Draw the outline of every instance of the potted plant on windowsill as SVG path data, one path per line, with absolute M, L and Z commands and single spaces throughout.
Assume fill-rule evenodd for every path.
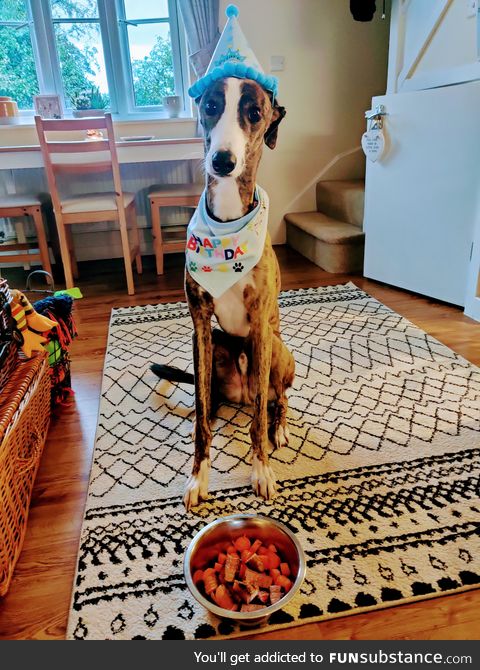
M 72 113 L 75 118 L 98 116 L 103 116 L 108 103 L 108 98 L 106 94 L 101 93 L 98 87 L 91 86 L 91 89 L 81 91 L 72 96 L 71 100 L 73 107 Z

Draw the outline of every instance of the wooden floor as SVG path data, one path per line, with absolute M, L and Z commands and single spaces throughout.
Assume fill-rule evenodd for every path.
M 183 299 L 183 273 L 182 256 L 167 256 L 165 276 L 156 277 L 150 259 L 146 259 L 147 270 L 137 283 L 137 295 L 127 297 L 121 265 L 117 262 L 81 264 L 79 283 L 85 295 L 76 308 L 79 336 L 72 349 L 72 376 L 76 396 L 75 403 L 63 410 L 53 420 L 35 486 L 25 544 L 8 595 L 0 601 L 0 638 L 63 638 L 65 633 L 80 530 L 91 462 L 110 309 L 115 306 L 140 305 Z M 439 598 L 275 632 L 260 637 L 269 639 L 480 639 L 480 590 Z M 283 288 L 287 289 L 343 283 L 351 281 L 475 364 L 480 365 L 480 325 L 465 317 L 460 309 L 373 282 L 358 276 L 332 275 L 321 270 L 297 254 L 283 247 L 276 247 L 282 270 Z M 12 287 L 22 288 L 26 279 L 22 270 L 4 272 Z

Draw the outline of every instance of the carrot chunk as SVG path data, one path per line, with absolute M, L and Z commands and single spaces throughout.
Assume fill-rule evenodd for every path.
M 269 592 L 264 590 L 260 590 L 257 596 L 257 597 L 260 601 L 261 602 L 266 605 L 268 602 L 270 597 Z
M 200 569 L 199 569 L 195 571 L 192 578 L 195 585 L 204 580 L 204 571 Z
M 252 554 L 257 552 L 257 550 L 261 547 L 262 543 L 260 540 L 255 540 L 253 544 L 251 546 L 250 550 L 252 553 Z
M 287 592 L 289 591 L 292 585 L 292 584 L 291 580 L 287 577 L 283 575 L 281 575 L 276 579 L 275 583 L 277 586 L 281 586 Z
M 268 549 L 268 551 L 275 553 L 278 553 L 277 550 L 276 546 L 273 544 L 269 544 Z
M 251 543 L 249 539 L 245 536 L 238 537 L 234 544 L 236 548 L 239 552 L 250 549 Z
M 227 549 L 227 554 L 237 554 L 237 550 L 235 546 L 232 544 L 233 545 L 229 545 Z
M 233 610 L 235 604 L 228 591 L 225 585 L 220 585 L 216 588 L 215 595 L 215 600 L 219 607 L 230 610 Z
M 275 581 L 277 577 L 281 574 L 279 569 L 273 568 L 270 569 L 270 574 L 272 577 L 274 581 Z
M 283 561 L 280 565 L 280 570 L 282 575 L 289 577 L 291 573 L 290 567 L 289 567 L 288 563 L 284 562 Z
M 268 557 L 269 561 L 270 569 L 278 569 L 280 565 L 281 561 L 280 557 L 276 553 L 272 552 L 269 552 Z
M 226 562 L 227 556 L 225 553 L 221 552 L 220 552 L 218 556 L 218 562 L 222 564 L 222 565 Z
M 217 562 L 214 565 L 214 569 L 216 572 L 220 572 L 223 568 L 223 565 L 221 563 Z

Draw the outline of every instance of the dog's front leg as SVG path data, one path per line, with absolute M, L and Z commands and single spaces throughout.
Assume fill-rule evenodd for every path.
M 195 417 L 194 438 L 195 452 L 192 473 L 187 482 L 184 497 L 184 503 L 187 510 L 195 506 L 208 495 L 208 484 L 210 465 L 210 459 L 209 455 L 212 433 L 210 423 L 211 399 L 212 349 L 211 317 L 214 310 L 207 304 L 198 309 L 190 309 L 194 324 L 193 347 L 195 391 Z
M 256 389 L 254 405 L 254 414 L 250 431 L 253 455 L 252 464 L 252 485 L 255 493 L 268 500 L 275 498 L 276 488 L 275 477 L 268 458 L 268 399 L 269 383 L 272 349 L 273 331 L 266 317 L 266 310 L 260 307 L 258 298 L 248 302 L 251 330 L 250 335 L 252 343 L 252 368 L 253 376 L 256 382 Z

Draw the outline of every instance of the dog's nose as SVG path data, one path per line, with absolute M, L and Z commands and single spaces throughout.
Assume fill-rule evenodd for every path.
M 236 163 L 236 158 L 232 152 L 227 150 L 221 150 L 215 152 L 212 157 L 212 165 L 213 169 L 217 174 L 221 176 L 225 176 L 229 174 L 234 170 Z

